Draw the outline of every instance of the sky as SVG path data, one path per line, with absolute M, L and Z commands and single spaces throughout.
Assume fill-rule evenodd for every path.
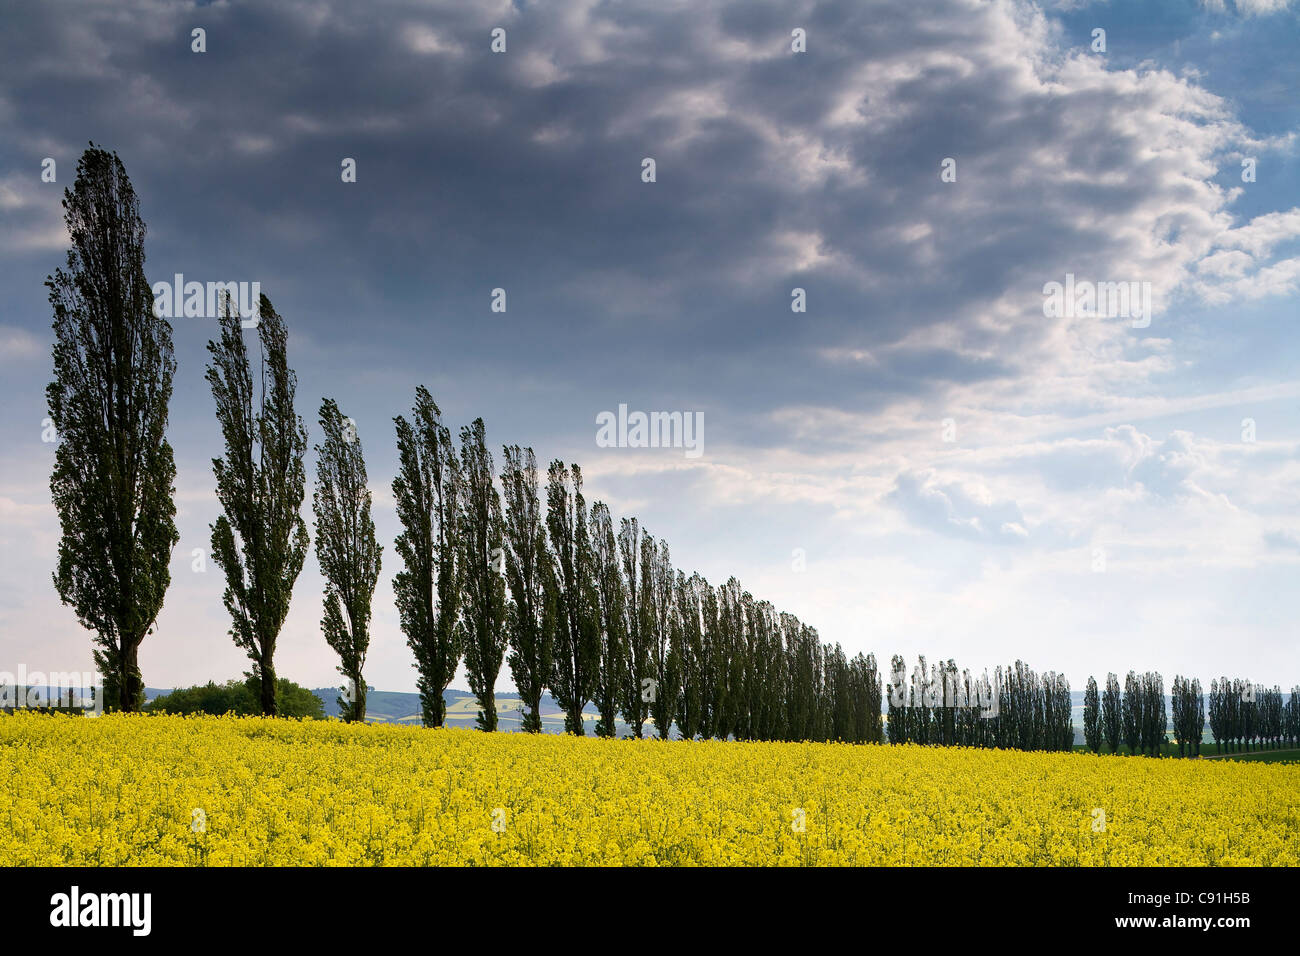
M 149 281 L 256 281 L 287 322 L 300 411 L 315 444 L 320 400 L 331 396 L 355 423 L 367 460 L 383 554 L 366 679 L 379 690 L 415 690 L 415 670 L 394 607 L 394 422 L 426 384 L 453 430 L 481 415 L 493 453 L 514 442 L 583 467 L 586 495 L 668 541 L 676 566 L 720 584 L 730 577 L 853 653 L 948 659 L 976 671 L 1017 660 L 1066 674 L 1072 685 L 1130 670 L 1299 684 L 1300 450 L 1297 307 L 1300 303 L 1300 4 L 1281 0 L 1029 4 L 1004 0 L 781 2 L 282 2 L 190 4 L 145 0 L 87 4 L 6 3 L 0 27 L 0 670 L 90 670 L 91 640 L 52 588 L 59 530 L 48 487 L 55 445 L 44 440 L 52 316 L 43 284 L 68 249 L 60 202 L 88 141 L 119 152 L 141 201 Z M 250 663 L 229 637 L 221 571 L 204 555 L 218 510 L 211 461 L 223 450 L 204 373 L 215 317 L 173 319 L 177 369 L 171 413 L 179 535 L 166 604 L 139 653 L 146 684 L 163 688 L 237 677 Z M 275 655 L 279 674 L 310 687 L 337 684 L 336 660 L 320 633 L 322 578 L 310 553 Z M 597 417 L 620 408 L 701 417 L 701 447 L 613 447 L 598 441 Z M 1151 310 L 1049 308 L 1047 288 L 1129 282 Z

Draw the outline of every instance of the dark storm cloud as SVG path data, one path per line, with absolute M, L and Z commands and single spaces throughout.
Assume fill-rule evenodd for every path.
M 429 362 L 450 378 L 509 382 L 541 374 L 554 388 L 730 409 L 735 442 L 774 440 L 763 413 L 794 403 L 875 410 L 902 396 L 940 393 L 945 385 L 1007 376 L 1043 333 L 1031 326 L 975 324 L 981 310 L 1011 287 L 1030 304 L 1061 262 L 1094 260 L 1108 213 L 1133 207 L 1139 185 L 1105 179 L 1132 166 L 1136 131 L 1112 140 L 1085 138 L 1071 117 L 1102 115 L 1126 95 L 1109 89 L 1074 92 L 1069 108 L 1033 84 L 1011 15 L 973 15 L 970 3 L 946 3 L 920 19 L 901 6 L 750 4 L 593 6 L 260 4 L 193 8 L 139 1 L 100 9 L 48 4 L 20 8 L 4 35 L 6 121 L 13 165 L 32 168 L 54 148 L 67 178 L 80 147 L 91 137 L 121 151 L 142 193 L 151 230 L 150 277 L 256 278 L 307 341 L 355 368 L 386 366 L 403 382 Z M 889 347 L 942 322 L 962 325 L 961 335 L 884 353 L 870 378 L 817 358 L 822 349 Z M 1050 178 L 1033 151 L 1062 144 L 1088 175 Z M 958 157 L 959 184 L 939 183 L 939 161 Z M 790 29 L 806 28 L 811 52 L 790 54 Z M 487 311 L 491 288 L 508 291 L 507 315 Z M 808 313 L 790 312 L 791 288 L 808 289 Z M 507 53 L 489 52 L 491 27 L 507 29 Z M 642 157 L 657 159 L 658 183 L 639 181 Z M 340 183 L 342 158 L 358 160 L 358 183 Z M 207 53 L 190 52 L 191 28 L 207 30 Z M 595 415 L 591 400 L 570 399 L 574 414 Z

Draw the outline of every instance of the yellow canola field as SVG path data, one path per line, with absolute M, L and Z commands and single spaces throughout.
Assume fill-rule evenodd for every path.
M 457 865 L 540 864 L 723 865 L 1297 865 L 1300 861 L 1300 766 L 1226 761 L 1169 760 L 898 746 L 614 740 L 230 717 L 103 716 L 95 719 L 18 714 L 0 717 L 0 865 Z

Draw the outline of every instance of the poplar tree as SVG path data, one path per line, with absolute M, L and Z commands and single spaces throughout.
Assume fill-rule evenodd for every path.
M 400 466 L 391 486 L 402 531 L 395 541 L 395 549 L 406 568 L 394 576 L 393 587 L 401 626 L 415 658 L 423 724 L 430 727 L 441 727 L 445 719 L 445 690 L 454 677 L 464 646 L 464 632 L 460 622 L 462 577 L 459 516 L 461 493 L 460 469 L 449 430 L 442 423 L 441 412 L 425 387 L 419 386 L 410 422 L 400 416 L 394 418 Z
M 1216 746 L 1216 753 L 1222 754 L 1223 750 L 1223 744 L 1226 739 L 1225 710 L 1219 679 L 1211 679 L 1208 706 L 1208 721 Z
M 1257 707 L 1258 688 L 1253 682 L 1246 680 L 1234 681 L 1235 687 L 1234 692 L 1238 750 L 1243 741 L 1248 754 L 1256 737 L 1258 724 Z
M 1171 686 L 1171 698 L 1174 738 L 1178 744 L 1180 757 L 1186 756 L 1185 749 L 1190 740 L 1190 726 L 1192 715 L 1190 711 L 1190 682 L 1180 675 L 1176 675 Z
M 1145 706 L 1143 699 L 1143 688 L 1141 679 L 1131 670 L 1126 678 L 1123 702 L 1123 736 L 1130 755 L 1138 754 L 1140 745 L 1143 741 Z
M 616 720 L 626 678 L 626 644 L 627 640 L 626 605 L 618 546 L 609 509 L 605 503 L 597 502 L 592 506 L 590 526 L 592 561 L 599 607 L 599 650 L 593 688 L 593 701 L 600 714 L 596 727 L 597 736 L 612 737 L 616 736 Z
M 888 732 L 889 742 L 894 744 L 903 743 L 910 739 L 909 729 L 909 689 L 907 685 L 905 659 L 900 655 L 893 655 L 891 662 L 890 682 L 886 685 L 888 696 Z
M 366 710 L 366 686 L 363 673 L 369 642 L 373 593 L 380 573 L 382 548 L 377 544 L 371 512 L 372 496 L 368 486 L 361 440 L 352 421 L 344 417 L 333 399 L 325 398 L 318 413 L 324 441 L 317 445 L 317 479 L 313 497 L 316 554 L 325 580 L 324 613 L 321 625 L 326 641 L 340 657 L 339 673 L 347 680 L 346 694 L 338 700 L 343 720 L 351 722 L 364 721 Z
M 1085 691 L 1083 716 L 1085 743 L 1088 749 L 1095 753 L 1099 752 L 1101 740 L 1100 704 L 1096 679 L 1089 675 Z
M 850 663 L 840 644 L 836 643 L 828 655 L 827 664 L 831 702 L 831 714 L 832 718 L 831 739 L 842 742 L 852 742 L 855 738 L 852 693 L 850 686 Z M 762 731 L 755 727 L 755 735 L 756 739 L 763 739 Z
M 552 647 L 557 620 L 553 584 L 547 579 L 551 571 L 538 491 L 537 462 L 532 448 L 522 449 L 515 445 L 503 448 L 504 464 L 502 474 L 505 510 L 504 527 L 506 576 L 512 598 L 508 624 L 510 647 L 508 663 L 523 706 L 522 731 L 536 733 L 542 730 L 540 703 L 553 666 Z
M 701 652 L 699 665 L 700 695 L 700 736 L 705 739 L 714 736 L 717 719 L 720 664 L 716 644 L 718 635 L 717 618 L 717 592 L 701 574 L 696 585 L 699 590 L 699 598 L 701 625 Z
M 705 650 L 702 611 L 703 579 L 697 572 L 688 578 L 679 570 L 675 590 L 676 616 L 680 623 L 680 647 L 681 687 L 677 708 L 679 729 L 684 739 L 693 739 L 700 734 L 704 712 L 704 683 Z
M 225 456 L 212 461 L 222 513 L 211 527 L 212 556 L 227 578 L 223 601 L 234 622 L 229 634 L 253 661 L 253 674 L 259 680 L 262 714 L 273 717 L 277 712 L 274 658 L 276 642 L 288 610 L 294 584 L 302 568 L 310 538 L 300 511 L 305 493 L 304 456 L 308 439 L 304 423 L 294 410 L 296 375 L 287 364 L 287 327 L 266 296 L 260 296 L 257 330 L 261 346 L 259 387 L 256 399 L 240 315 L 228 295 L 221 308 L 221 340 L 207 343 L 212 359 L 206 375 L 214 397 L 225 446 Z
M 643 693 L 647 686 L 643 682 L 650 679 L 650 656 L 648 631 L 644 626 L 643 606 L 647 584 L 647 573 L 642 564 L 642 538 L 644 534 L 636 518 L 623 518 L 617 539 L 625 586 L 627 633 L 622 701 L 623 718 L 636 738 L 641 738 L 648 711 Z
M 556 701 L 565 712 L 566 732 L 585 735 L 583 710 L 595 690 L 599 658 L 598 600 L 580 469 L 576 464 L 569 468 L 556 459 L 548 468 L 547 519 L 557 600 L 557 625 L 551 686 Z
M 170 583 L 169 559 L 179 538 L 174 519 L 174 456 L 165 434 L 175 366 L 170 323 L 154 314 L 151 290 L 144 273 L 144 226 L 134 190 L 118 156 L 92 145 L 80 158 L 75 183 L 63 196 L 64 217 L 71 239 L 65 269 L 57 269 L 45 282 L 53 312 L 53 380 L 45 390 L 50 420 L 59 439 L 49 486 L 61 529 L 54 585 L 62 602 L 72 607 L 81 625 L 94 633 L 94 661 L 103 678 L 104 704 L 109 710 L 140 711 L 144 686 L 138 663 L 139 644 L 152 631 Z
M 676 616 L 677 604 L 675 597 L 675 572 L 667 542 L 660 538 L 657 549 L 652 545 L 647 570 L 650 576 L 648 625 L 653 629 L 650 641 L 652 677 L 654 681 L 649 708 L 659 739 L 668 739 L 674 719 L 680 680 L 680 664 L 678 648 L 681 642 L 680 625 Z
M 1226 750 L 1231 753 L 1240 750 L 1243 730 L 1243 716 L 1245 688 L 1240 679 L 1231 679 L 1223 677 L 1220 683 L 1223 711 L 1223 723 L 1225 731 Z
M 1147 672 L 1141 677 L 1142 689 L 1140 720 L 1141 730 L 1141 746 L 1151 756 L 1156 757 L 1160 756 L 1160 748 L 1166 740 L 1168 716 L 1161 674 L 1154 672 Z
M 1285 740 L 1292 748 L 1300 743 L 1300 686 L 1292 686 L 1283 714 Z
M 733 736 L 737 739 L 747 739 L 749 735 L 744 636 L 745 626 L 743 603 L 744 593 L 738 579 L 733 576 L 719 588 L 718 617 L 719 647 L 722 651 L 724 664 L 720 677 L 725 689 L 719 712 L 719 730 L 722 737 Z M 816 725 L 819 685 L 814 681 L 810 687 L 809 714 L 812 725 Z M 816 739 L 814 734 L 808 739 Z
M 1108 672 L 1106 687 L 1102 697 L 1101 710 L 1101 725 L 1102 737 L 1111 753 L 1118 753 L 1122 723 L 1122 700 L 1119 683 L 1115 674 Z
M 775 704 L 773 700 L 771 675 L 777 654 L 773 644 L 780 639 L 776 634 L 775 609 L 769 602 L 756 600 L 747 592 L 744 604 L 748 625 L 746 636 L 748 707 L 750 714 L 750 733 L 753 740 L 772 740 Z M 843 689 L 837 685 L 836 691 L 845 690 L 844 704 L 852 708 L 847 693 L 847 658 L 844 662 L 845 672 L 836 677 L 845 682 Z M 846 724 L 851 723 L 851 709 L 838 717 Z M 837 696 L 835 705 L 842 703 Z
M 1194 747 L 1194 756 L 1199 757 L 1205 725 L 1205 704 L 1203 691 L 1199 679 L 1193 679 L 1191 685 L 1193 712 L 1189 719 L 1189 725 L 1190 739 Z
M 498 569 L 504 562 L 502 516 L 500 498 L 496 488 L 493 459 L 486 445 L 484 420 L 480 418 L 461 429 L 461 474 L 463 482 L 459 516 L 464 591 L 466 636 L 465 659 L 469 682 L 479 706 L 477 725 L 484 731 L 495 731 L 498 724 L 494 690 L 507 645 L 506 621 L 507 613 L 505 579 Z

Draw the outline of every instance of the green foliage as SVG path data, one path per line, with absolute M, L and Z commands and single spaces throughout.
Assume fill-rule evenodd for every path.
M 362 674 L 368 648 L 372 598 L 380 570 L 382 548 L 377 544 L 361 441 L 351 420 L 344 418 L 335 401 L 326 398 L 318 414 L 325 442 L 315 447 L 318 456 L 316 489 L 313 494 L 313 510 L 316 517 L 316 552 L 325 582 L 323 632 L 328 644 L 340 657 L 339 673 L 347 680 L 347 695 L 337 700 L 345 721 L 364 721 L 366 709 L 366 685 Z
M 586 503 L 582 493 L 582 476 L 578 466 L 567 467 L 557 459 L 550 464 L 547 487 L 547 520 L 556 606 L 556 619 L 551 686 L 553 696 L 566 713 L 566 731 L 579 735 L 585 732 L 582 710 L 595 688 L 599 657 L 599 600 L 587 523 Z M 667 733 L 667 725 L 661 728 L 661 736 Z
M 62 201 L 72 245 L 63 268 L 45 282 L 54 315 L 53 380 L 45 390 L 50 417 L 59 439 L 49 486 L 62 529 L 54 583 L 62 602 L 72 607 L 82 625 L 95 633 L 94 662 L 103 676 L 106 709 L 139 710 L 144 685 L 138 667 L 138 647 L 156 620 L 170 583 L 169 560 L 178 535 L 175 523 L 173 450 L 165 437 L 175 364 L 170 323 L 154 314 L 151 290 L 144 273 L 144 224 L 139 215 L 138 201 L 119 157 L 93 146 L 82 154 L 75 182 Z
M 1192 680 L 1176 675 L 1171 688 L 1171 698 L 1174 738 L 1178 744 L 1180 756 L 1198 756 L 1205 723 L 1204 700 L 1199 680 Z
M 1223 678 L 1211 681 L 1208 707 L 1209 725 L 1219 753 L 1250 752 L 1252 747 L 1274 747 L 1295 746 L 1300 740 L 1300 687 L 1293 687 L 1285 703 L 1280 687 L 1268 688 L 1246 680 Z M 1199 685 L 1192 692 L 1199 698 Z M 1200 719 L 1205 716 L 1202 709 Z
M 522 730 L 537 733 L 542 729 L 540 705 L 544 689 L 550 679 L 553 663 L 552 651 L 558 614 L 538 491 L 537 466 L 534 451 L 516 445 L 503 448 L 505 464 L 502 475 L 505 510 L 504 514 L 505 572 L 513 600 L 509 608 L 507 625 L 510 647 L 508 662 L 523 704 Z
M 221 307 L 221 341 L 207 343 L 213 360 L 205 375 L 211 387 L 225 445 L 226 457 L 212 460 L 222 512 L 210 529 L 213 558 L 226 577 L 223 601 L 232 619 L 231 637 L 252 659 L 255 673 L 264 678 L 262 712 L 270 717 L 276 714 L 274 655 L 276 642 L 288 610 L 294 584 L 302 568 L 308 545 L 308 531 L 299 511 L 305 494 L 304 456 L 307 442 L 306 428 L 294 409 L 296 376 L 287 363 L 287 327 L 264 294 L 260 297 L 258 328 L 262 349 L 259 400 L 255 410 L 254 386 L 239 313 L 228 297 Z
M 667 542 L 660 538 L 657 548 L 651 546 L 643 557 L 649 585 L 643 606 L 647 613 L 647 624 L 651 630 L 650 644 L 653 685 L 649 709 L 660 739 L 667 739 L 674 720 L 681 680 L 681 625 L 678 617 L 675 589 L 675 573 Z
M 1113 673 L 1108 673 L 1106 687 L 1101 700 L 1100 730 L 1102 739 L 1109 752 L 1118 754 L 1120 745 L 1123 722 L 1122 697 L 1117 676 Z
M 479 703 L 478 726 L 485 731 L 495 731 L 497 724 L 494 689 L 507 645 L 506 619 L 507 615 L 505 579 L 497 569 L 504 557 L 501 503 L 495 482 L 493 458 L 486 447 L 484 420 L 480 418 L 461 429 L 461 476 L 463 484 L 459 510 L 459 533 L 463 588 L 466 668 L 470 686 Z
M 626 603 L 618 547 L 608 506 L 602 502 L 596 502 L 592 508 L 590 525 L 593 571 L 599 603 L 599 645 L 593 689 L 594 702 L 601 715 L 596 726 L 597 736 L 615 737 L 618 710 L 626 678 L 626 648 L 627 642 Z M 682 727 L 684 735 L 692 738 L 699 727 Z
M 624 679 L 621 701 L 623 718 L 637 738 L 642 737 L 644 724 L 648 716 L 647 701 L 643 699 L 643 682 L 650 679 L 650 662 L 649 633 L 644 621 L 643 606 L 648 585 L 647 576 L 641 560 L 643 532 L 637 518 L 623 518 L 617 540 L 624 582 L 626 638 L 623 672 Z
M 705 650 L 702 607 L 703 592 L 707 585 L 698 573 L 688 577 L 678 570 L 674 594 L 679 631 L 678 651 L 681 670 L 681 688 L 676 707 L 678 724 L 682 737 L 692 740 L 700 733 L 704 717 L 704 680 Z
M 1122 709 L 1123 742 L 1130 754 L 1137 753 L 1139 745 L 1142 741 L 1142 735 L 1144 714 L 1143 693 L 1143 683 L 1135 672 L 1130 671 L 1126 677 Z
M 1100 701 L 1097 684 L 1094 677 L 1090 676 L 1086 686 L 1083 718 L 1085 742 L 1088 749 L 1095 753 L 1099 752 L 1101 741 L 1101 716 Z
M 190 714 L 197 713 L 217 715 L 232 713 L 242 716 L 263 714 L 261 686 L 259 677 L 247 674 L 244 680 L 230 680 L 223 684 L 209 683 L 180 689 L 159 696 L 144 707 L 145 711 L 151 713 Z M 288 718 L 325 719 L 324 705 L 315 693 L 284 678 L 278 678 L 276 687 L 277 715 Z
M 442 424 L 441 411 L 423 386 L 417 387 L 412 423 L 400 416 L 395 417 L 400 468 L 391 486 L 402 531 L 395 541 L 395 550 L 404 563 L 404 569 L 394 577 L 393 585 L 401 626 L 416 660 L 423 724 L 433 727 L 442 726 L 446 717 L 444 693 L 456 672 L 466 639 L 460 621 L 463 579 L 459 517 L 462 488 L 459 466 L 449 430 Z

